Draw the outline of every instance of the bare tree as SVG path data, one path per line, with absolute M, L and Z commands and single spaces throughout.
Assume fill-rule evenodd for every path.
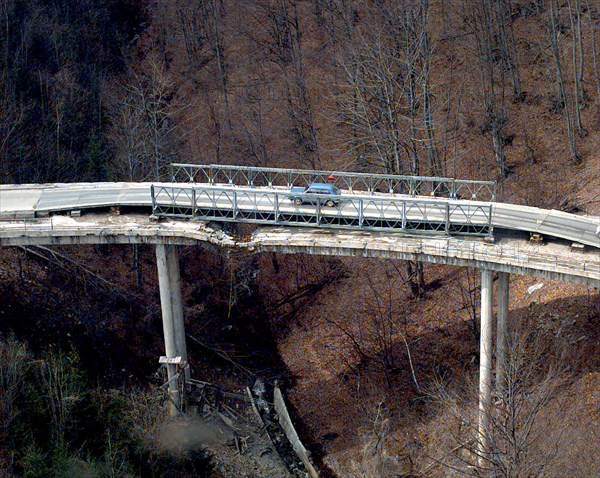
M 263 38 L 255 35 L 255 41 L 262 47 L 266 49 L 267 59 L 278 67 L 282 75 L 284 89 L 287 114 L 289 118 L 295 148 L 302 162 L 306 162 L 312 169 L 321 169 L 321 161 L 317 131 L 314 120 L 313 107 L 309 100 L 301 39 L 302 33 L 296 0 L 261 0 L 257 5 L 256 23 L 262 27 Z
M 6 445 L 12 441 L 10 431 L 12 426 L 19 417 L 17 400 L 21 388 L 25 382 L 28 373 L 30 368 L 31 358 L 27 350 L 24 345 L 11 338 L 0 341 L 0 441 L 3 445 L 0 449 L 0 474 L 5 470 L 3 465 L 10 462 L 10 457 L 5 455 L 8 451 L 8 447 Z
M 574 122 L 573 112 L 574 106 L 571 98 L 567 91 L 564 73 L 563 60 L 559 43 L 559 33 L 561 28 L 560 7 L 557 0 L 548 0 L 548 30 L 551 47 L 555 65 L 557 94 L 556 101 L 556 111 L 564 111 L 564 115 L 571 160 L 574 164 L 579 164 L 582 160 L 577 148 L 575 132 L 576 126 Z
M 352 321 L 347 318 L 340 321 L 329 319 L 330 323 L 348 339 L 356 357 L 362 362 L 359 366 L 381 374 L 388 391 L 393 390 L 395 373 L 401 368 L 400 364 L 404 363 L 410 371 L 413 386 L 416 391 L 420 391 L 420 386 L 413 360 L 413 354 L 411 348 L 412 339 L 409 333 L 407 321 L 403 319 L 397 303 L 396 295 L 399 287 L 405 286 L 408 282 L 398 267 L 397 263 L 390 261 L 383 268 L 386 279 L 385 283 L 381 285 L 374 282 L 370 274 L 366 276 L 369 293 L 364 300 L 364 309 L 365 321 L 355 327 L 349 327 L 343 323 Z M 405 358 L 400 356 L 403 348 L 406 353 Z M 347 364 L 356 371 L 357 367 Z
M 177 153 L 175 146 L 179 129 L 178 118 L 186 107 L 178 102 L 176 95 L 176 87 L 159 55 L 151 51 L 145 59 L 143 73 L 130 72 L 130 78 L 117 93 L 119 100 L 115 102 L 109 114 L 113 123 L 111 138 L 117 149 L 116 161 L 114 174 L 124 175 L 129 179 L 136 180 L 161 179 L 167 165 L 175 159 Z
M 567 0 L 569 18 L 572 34 L 572 56 L 571 60 L 572 64 L 573 82 L 574 97 L 573 101 L 574 113 L 575 114 L 574 121 L 575 130 L 580 137 L 586 137 L 587 131 L 583 128 L 581 116 L 581 111 L 585 106 L 586 98 L 587 94 L 584 88 L 583 78 L 584 68 L 584 54 L 582 34 L 581 5 L 580 0 Z
M 144 109 L 140 103 L 141 98 L 135 90 L 124 87 L 120 93 L 121 98 L 111 108 L 108 114 L 113 127 L 109 138 L 114 146 L 115 156 L 113 163 L 112 174 L 116 179 L 141 180 L 152 177 L 152 165 L 149 160 L 148 149 L 148 133 L 145 120 Z
M 360 428 L 361 448 L 360 459 L 351 461 L 349 477 L 354 478 L 397 476 L 406 476 L 405 471 L 398 458 L 390 449 L 393 442 L 392 429 L 392 417 L 384 402 L 380 401 L 373 403 L 369 401 L 363 405 L 364 425 Z
M 418 33 L 407 27 L 412 24 L 409 17 L 405 16 L 402 24 L 405 28 L 400 34 L 400 44 L 385 45 L 381 38 L 372 43 L 362 36 L 360 48 L 352 51 L 342 65 L 346 74 L 347 87 L 338 99 L 342 112 L 342 120 L 350 134 L 348 149 L 360 166 L 369 170 L 374 169 L 393 174 L 418 174 L 422 172 L 421 157 L 425 149 L 429 162 L 429 169 L 435 175 L 440 175 L 439 157 L 435 141 L 430 98 L 429 73 L 429 50 L 425 25 Z M 423 264 L 407 261 L 406 268 L 414 297 L 423 297 L 425 290 Z M 421 17 L 427 12 L 420 12 Z
M 149 73 L 145 78 L 136 85 L 130 85 L 130 91 L 137 93 L 140 99 L 140 103 L 143 108 L 148 134 L 148 138 L 150 146 L 150 160 L 154 167 L 155 178 L 160 178 L 164 166 L 170 162 L 174 154 L 170 147 L 171 134 L 176 127 L 173 120 L 177 107 L 174 108 L 173 100 L 175 93 L 175 86 L 161 61 L 154 55 L 150 55 L 148 59 Z
M 513 22 L 510 11 L 512 4 L 512 0 L 502 0 L 494 2 L 496 19 L 498 26 L 498 47 L 504 68 L 507 70 L 511 80 L 514 100 L 518 102 L 523 101 L 524 97 L 521 84 L 521 78 L 519 54 L 513 30 Z
M 482 131 L 491 133 L 492 147 L 495 161 L 499 169 L 500 178 L 505 178 L 509 173 L 504 152 L 504 140 L 503 129 L 508 121 L 506 106 L 506 83 L 505 70 L 512 73 L 515 95 L 520 95 L 520 83 L 517 65 L 512 54 L 511 43 L 506 25 L 507 17 L 505 1 L 477 0 L 469 3 L 466 19 L 470 30 L 475 38 L 479 69 L 481 94 L 485 119 L 485 124 Z
M 399 5 L 393 2 L 381 2 L 379 6 L 383 24 L 381 34 L 358 34 L 348 52 L 340 55 L 340 62 L 345 75 L 345 83 L 338 98 L 341 121 L 349 135 L 347 145 L 349 151 L 359 165 L 393 174 L 428 174 L 440 176 L 442 172 L 436 137 L 430 66 L 432 51 L 428 22 L 429 0 L 413 0 Z
M 592 9 L 589 0 L 585 0 L 586 10 L 587 10 L 589 26 L 590 30 L 591 42 L 591 51 L 593 70 L 595 79 L 597 95 L 598 101 L 597 102 L 598 108 L 599 113 L 600 111 L 600 69 L 598 65 L 598 60 L 596 38 L 596 32 L 600 29 L 597 20 L 595 24 L 592 14 Z
M 213 58 L 213 52 L 208 41 L 208 34 L 205 23 L 202 17 L 200 8 L 202 2 L 186 2 L 178 1 L 176 6 L 177 14 L 185 48 L 189 70 L 194 72 L 199 70 L 206 66 Z
M 23 119 L 24 114 L 22 109 L 10 99 L 8 92 L 4 91 L 3 97 L 0 101 L 0 155 L 4 156 L 1 162 L 0 181 L 8 183 L 12 181 L 12 172 L 9 167 L 10 165 L 6 157 L 11 145 L 11 138 L 19 133 L 18 129 Z
M 239 133 L 235 137 L 241 153 L 244 158 L 249 158 L 252 165 L 262 167 L 268 166 L 270 161 L 270 156 L 267 144 L 268 136 L 267 137 L 268 127 L 267 119 L 269 111 L 268 101 L 263 96 L 267 87 L 262 80 L 257 79 L 253 81 L 250 81 L 243 93 L 239 94 L 238 113 Z
M 72 411 L 79 398 L 81 392 L 80 373 L 77 368 L 73 366 L 73 358 L 60 353 L 56 355 L 48 354 L 40 368 L 40 377 L 41 385 L 51 418 L 52 431 L 52 437 L 54 445 L 60 448 L 66 446 L 66 433 Z
M 415 126 L 411 117 L 411 101 L 406 92 L 407 77 L 398 68 L 398 58 L 380 41 L 371 43 L 363 37 L 361 47 L 351 52 L 351 57 L 342 64 L 346 75 L 347 86 L 338 100 L 342 111 L 342 123 L 351 134 L 347 148 L 362 168 L 374 169 L 390 173 L 401 174 L 409 172 L 418 173 L 420 145 L 411 133 Z
M 505 381 L 496 401 L 486 412 L 490 426 L 486 429 L 488 448 L 482 451 L 477 422 L 477 402 L 476 385 L 472 380 L 453 385 L 438 383 L 432 389 L 430 395 L 441 407 L 441 411 L 449 418 L 448 431 L 450 451 L 439 450 L 433 458 L 440 467 L 457 471 L 468 476 L 482 476 L 514 478 L 522 476 L 554 476 L 552 471 L 561 441 L 562 426 L 553 418 L 555 401 L 567 380 L 560 364 L 549 359 L 551 346 L 538 337 L 534 331 L 524 334 L 513 333 L 510 338 L 505 367 Z
M 458 284 L 460 292 L 462 305 L 465 310 L 466 308 L 469 318 L 469 329 L 473 335 L 473 337 L 477 342 L 479 339 L 479 321 L 480 287 L 479 277 L 481 276 L 478 269 L 468 268 L 462 268 L 461 273 L 464 272 L 464 280 L 459 280 Z
M 215 56 L 218 70 L 219 83 L 224 104 L 226 123 L 231 131 L 231 119 L 229 103 L 228 82 L 228 78 L 222 28 L 223 4 L 223 0 L 204 0 L 201 2 L 203 9 L 203 17 L 205 18 L 208 34 L 209 41 Z
M 143 96 L 139 95 L 137 90 L 126 87 L 122 87 L 119 95 L 120 101 L 113 105 L 108 115 L 113 125 L 109 138 L 113 145 L 115 154 L 111 167 L 110 176 L 120 180 L 125 178 L 131 181 L 142 180 L 155 177 L 156 172 L 153 167 L 149 152 L 149 131 L 144 108 L 142 107 Z M 139 244 L 132 244 L 132 268 L 139 289 L 142 283 L 142 278 L 139 258 L 140 254 Z
M 327 43 L 335 48 L 345 45 L 352 36 L 353 30 L 357 23 L 358 16 L 359 1 L 355 0 L 314 0 L 314 11 L 319 28 L 325 31 L 328 37 Z

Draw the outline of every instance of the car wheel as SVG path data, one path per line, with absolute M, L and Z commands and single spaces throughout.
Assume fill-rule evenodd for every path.
M 302 204 L 302 200 L 299 198 L 295 198 L 293 201 L 294 204 L 296 205 L 300 205 Z
M 328 200 L 325 202 L 325 206 L 330 207 L 334 207 L 335 205 L 335 204 L 333 200 Z

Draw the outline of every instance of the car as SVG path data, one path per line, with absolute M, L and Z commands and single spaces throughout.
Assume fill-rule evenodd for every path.
M 342 194 L 339 188 L 331 184 L 325 183 L 315 183 L 317 182 L 309 184 L 308 188 L 300 187 L 292 187 L 291 190 L 290 200 L 296 205 L 301 205 L 306 203 L 315 204 L 321 203 L 328 207 L 333 207 L 338 205 L 340 201 L 339 198 L 328 199 L 326 198 L 310 196 L 311 195 L 321 195 L 338 196 Z

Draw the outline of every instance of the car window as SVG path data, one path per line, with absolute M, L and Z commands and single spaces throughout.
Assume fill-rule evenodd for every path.
M 337 187 L 333 186 L 329 187 L 309 187 L 305 192 L 309 194 L 319 194 L 336 195 L 340 195 L 341 191 Z

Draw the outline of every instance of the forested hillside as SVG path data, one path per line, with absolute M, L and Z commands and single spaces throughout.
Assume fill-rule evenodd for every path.
M 375 171 L 502 180 L 507 198 L 557 207 L 569 195 L 583 210 L 598 206 L 598 197 L 578 197 L 570 181 L 591 189 L 598 164 L 599 85 L 597 49 L 598 5 L 588 0 L 487 1 L 483 0 L 360 1 L 356 0 L 128 1 L 6 1 L 2 5 L 2 96 L 0 121 L 3 182 L 57 181 L 156 178 L 170 161 L 203 162 Z
M 1 0 L 0 5 L 0 183 L 154 180 L 164 177 L 171 161 L 444 176 L 498 181 L 500 200 L 593 215 L 600 214 L 600 4 L 595 0 Z M 374 260 L 217 253 L 183 247 L 181 254 L 186 322 L 195 377 L 235 388 L 252 384 L 256 378 L 284 382 L 301 431 L 325 477 L 449 476 L 475 461 L 462 440 L 471 430 L 477 362 L 478 277 L 475 270 Z M 161 394 L 148 390 L 163 346 L 153 250 L 149 247 L 1 248 L 0 254 L 0 476 L 169 476 L 211 476 L 210 457 L 202 450 L 180 454 L 164 451 L 155 440 L 162 422 L 155 412 Z M 591 476 L 600 474 L 600 463 L 593 450 L 598 424 L 600 298 L 597 290 L 514 277 L 511 283 L 511 334 L 516 399 L 507 414 L 522 412 L 523 420 L 504 421 L 495 439 L 504 452 L 495 470 L 471 470 L 474 476 Z

